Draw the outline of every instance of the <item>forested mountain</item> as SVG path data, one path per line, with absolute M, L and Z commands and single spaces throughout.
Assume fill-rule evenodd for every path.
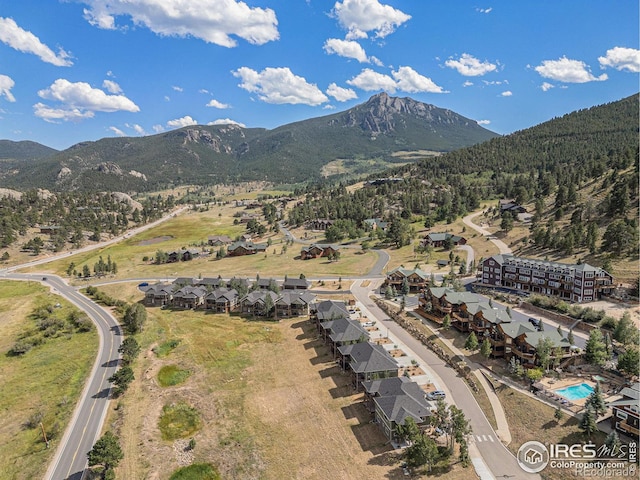
M 235 125 L 193 126 L 152 136 L 129 138 L 107 138 L 94 142 L 83 142 L 27 168 L 20 164 L 0 165 L 3 185 L 13 188 L 47 188 L 51 190 L 107 190 L 144 191 L 182 184 L 196 184 L 201 185 L 258 180 L 285 183 L 307 182 L 321 177 L 322 166 L 337 159 L 377 158 L 393 162 L 392 153 L 410 150 L 449 151 L 493 138 L 496 134 L 453 112 L 407 98 L 394 98 L 382 93 L 372 97 L 366 102 L 347 111 L 285 125 L 272 130 L 245 128 Z
M 639 116 L 638 95 L 616 102 L 571 113 L 525 130 L 387 172 L 389 178 L 367 182 L 363 188 L 348 192 L 346 186 L 317 186 L 307 190 L 307 200 L 289 213 L 290 224 L 299 225 L 308 219 L 325 218 L 338 220 L 329 233 L 334 237 L 357 236 L 365 218 L 383 217 L 398 225 L 403 221 L 420 216 L 427 227 L 435 222 L 449 222 L 479 207 L 482 199 L 514 198 L 519 204 L 527 204 L 535 214 L 531 226 L 531 244 L 540 249 L 539 255 L 553 251 L 567 255 L 581 249 L 591 254 L 601 253 L 618 255 L 637 254 L 638 238 L 638 120 Z
M 0 140 L 0 161 L 7 160 L 15 160 L 19 161 L 26 160 L 40 159 L 49 157 L 58 152 L 59 151 L 36 142 L 28 141 L 20 141 Z

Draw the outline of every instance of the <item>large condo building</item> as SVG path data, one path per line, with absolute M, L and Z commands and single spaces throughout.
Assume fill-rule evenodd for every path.
M 600 268 L 585 264 L 567 264 L 500 254 L 485 259 L 481 264 L 478 273 L 478 283 L 485 286 L 498 287 L 558 297 L 575 303 L 589 302 L 599 299 L 601 295 L 610 293 L 614 287 L 612 275 Z

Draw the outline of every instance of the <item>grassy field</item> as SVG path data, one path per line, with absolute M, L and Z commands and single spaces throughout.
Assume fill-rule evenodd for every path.
M 77 333 L 49 339 L 21 356 L 10 356 L 6 354 L 20 335 L 32 328 L 35 322 L 28 317 L 35 308 L 48 304 L 61 303 L 61 314 L 71 311 L 73 307 L 38 284 L 23 282 L 3 282 L 0 287 L 0 379 L 0 479 L 7 480 L 42 478 L 70 418 L 93 362 L 98 345 L 98 334 L 94 331 L 81 334 Z M 44 426 L 52 446 L 46 450 L 39 424 L 40 420 Z
M 158 423 L 164 405 L 183 402 L 197 410 L 203 426 L 195 435 L 194 463 L 214 465 L 222 478 L 279 480 L 285 478 L 311 480 L 322 480 L 336 475 L 345 480 L 367 478 L 403 479 L 399 456 L 389 446 L 361 402 L 362 394 L 354 394 L 347 376 L 340 372 L 326 347 L 317 339 L 314 327 L 307 320 L 295 319 L 278 322 L 248 321 L 236 316 L 207 314 L 203 312 L 148 309 L 149 317 L 143 333 L 137 337 L 144 350 L 134 366 L 136 379 L 110 416 L 107 424 L 119 434 L 125 455 L 117 473 L 119 478 L 150 478 L 165 480 L 180 468 L 179 458 L 174 449 L 175 442 L 162 439 Z M 193 373 L 185 382 L 173 387 L 161 388 L 157 382 L 157 372 L 166 365 L 179 365 Z M 104 286 L 105 293 L 130 301 L 141 297 L 134 285 Z M 456 480 L 475 478 L 474 470 L 457 465 L 442 477 Z
M 158 250 L 167 252 L 184 247 L 191 247 L 205 243 L 209 235 L 228 235 L 233 238 L 247 231 L 244 225 L 233 225 L 233 214 L 243 210 L 230 206 L 221 206 L 202 212 L 189 212 L 172 219 L 155 228 L 146 231 L 115 245 L 85 253 L 72 255 L 64 259 L 31 269 L 46 270 L 63 276 L 72 261 L 79 272 L 85 264 L 92 270 L 101 255 L 105 262 L 109 256 L 118 266 L 117 278 L 159 278 L 183 276 L 222 277 L 236 276 L 254 278 L 259 273 L 264 279 L 268 276 L 298 276 L 302 273 L 308 276 L 359 276 L 367 272 L 375 263 L 377 256 L 374 252 L 363 253 L 358 249 L 342 249 L 340 261 L 330 262 L 326 258 L 303 261 L 299 259 L 301 244 L 290 245 L 285 252 L 282 234 L 271 233 L 256 241 L 265 242 L 270 238 L 273 243 L 266 253 L 239 257 L 228 257 L 216 261 L 215 255 L 195 259 L 191 261 L 157 265 L 151 262 Z M 142 261 L 146 255 L 149 261 Z

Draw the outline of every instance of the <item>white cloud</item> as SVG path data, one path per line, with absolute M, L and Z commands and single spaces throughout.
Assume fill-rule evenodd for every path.
M 362 70 L 360 74 L 346 82 L 348 84 L 366 91 L 371 91 L 382 90 L 391 93 L 395 93 L 397 86 L 395 80 L 387 75 L 381 74 L 367 68 Z
M 70 59 L 70 55 L 61 48 L 57 54 L 47 46 L 40 41 L 34 34 L 19 27 L 13 19 L 0 17 L 0 41 L 21 52 L 35 54 L 43 61 L 58 66 L 70 66 L 74 63 Z
M 583 61 L 569 59 L 565 57 L 555 60 L 544 60 L 541 65 L 535 67 L 535 69 L 542 77 L 566 83 L 584 83 L 594 81 L 603 81 L 608 79 L 607 75 L 603 74 L 596 78 L 590 71 L 587 65 Z
M 11 92 L 11 90 L 15 84 L 14 80 L 10 77 L 6 75 L 0 74 L 0 97 L 4 96 L 8 102 L 15 102 L 15 98 Z
M 360 44 L 354 41 L 332 38 L 326 40 L 323 49 L 329 54 L 336 54 L 343 57 L 356 59 L 361 63 L 370 63 L 365 51 Z
M 394 32 L 399 26 L 411 19 L 411 16 L 401 11 L 390 6 L 381 4 L 378 0 L 344 0 L 341 2 L 336 2 L 332 11 L 333 15 L 337 18 L 340 25 L 348 31 L 347 36 L 348 40 L 359 38 L 367 38 L 367 32 L 374 31 L 377 38 L 383 38 Z
M 507 90 L 507 91 L 502 92 L 500 95 L 500 96 L 505 97 L 509 97 L 513 95 L 513 93 L 512 92 Z
M 152 128 L 156 133 L 160 133 L 164 131 L 165 131 L 165 129 L 162 125 L 156 124 L 157 125 L 153 125 Z
M 482 62 L 468 53 L 463 53 L 458 60 L 451 58 L 444 63 L 447 67 L 456 69 L 461 75 L 468 76 L 480 76 L 496 70 L 497 66 L 487 61 Z
M 99 89 L 91 87 L 88 83 L 82 82 L 72 83 L 65 79 L 57 79 L 49 88 L 38 91 L 38 95 L 43 99 L 57 101 L 62 103 L 66 106 L 83 110 L 109 112 L 122 111 L 137 112 L 140 110 L 138 106 L 124 95 L 108 95 L 103 91 Z
M 487 125 L 491 123 L 491 121 L 489 120 L 481 120 L 477 121 L 477 124 L 482 125 Z
M 138 124 L 132 124 L 126 123 L 125 126 L 134 130 L 137 134 L 142 135 L 146 135 L 146 132 L 144 128 Z
M 252 44 L 260 45 L 279 39 L 278 24 L 275 12 L 269 8 L 251 8 L 244 2 L 235 0 L 138 0 L 82 0 L 89 8 L 84 10 L 85 17 L 92 25 L 105 29 L 116 29 L 116 17 L 123 16 L 130 17 L 133 23 L 139 26 L 144 25 L 156 34 L 164 36 L 193 37 L 225 47 L 233 47 L 238 44 L 232 36 L 240 37 Z
M 392 74 L 396 81 L 398 89 L 409 93 L 425 92 L 434 93 L 444 93 L 444 90 L 430 79 L 419 74 L 410 67 L 406 66 L 399 67 L 397 71 L 393 71 Z
M 476 10 L 477 12 L 487 14 L 491 12 L 492 11 L 492 7 L 488 7 L 490 8 L 476 8 Z
M 540 88 L 545 92 L 555 87 L 554 86 L 554 85 L 547 82 L 543 82 Z
M 116 134 L 118 136 L 124 137 L 126 135 L 123 131 L 118 128 L 114 126 L 110 126 L 109 129 L 110 130 Z
M 468 81 L 466 81 L 462 84 L 464 88 L 465 87 L 473 86 L 474 84 L 473 82 L 466 80 Z
M 175 91 L 179 92 L 183 92 L 183 88 L 179 86 L 172 86 L 172 89 Z
M 104 80 L 103 83 L 103 88 L 104 88 L 111 93 L 116 94 L 122 93 L 122 90 L 118 83 L 114 81 L 108 80 Z
M 164 101 L 169 102 L 171 100 L 170 97 L 165 95 L 164 97 Z
M 625 70 L 634 73 L 640 73 L 640 50 L 631 48 L 615 47 L 613 49 L 609 49 L 604 57 L 599 57 L 598 59 L 602 68 L 611 67 L 621 71 Z
M 336 108 L 336 107 L 330 104 L 328 104 L 324 106 L 321 108 L 324 110 L 335 110 Z
M 237 125 L 243 128 L 247 128 L 245 127 L 247 126 L 239 122 L 227 118 L 225 119 L 217 119 L 211 122 L 207 123 L 207 125 L 225 125 L 229 124 L 233 125 Z
M 181 118 L 168 121 L 166 126 L 173 128 L 179 128 L 187 126 L 197 125 L 198 123 L 195 119 L 188 115 Z
M 208 107 L 216 108 L 221 109 L 225 109 L 230 108 L 230 105 L 226 104 L 214 99 L 212 99 L 205 105 Z
M 326 90 L 326 94 L 332 97 L 338 101 L 343 102 L 353 99 L 357 99 L 357 95 L 354 90 L 340 87 L 335 83 L 331 83 Z
M 60 109 L 56 108 L 52 108 L 42 103 L 36 103 L 34 106 L 34 115 L 48 122 L 55 123 L 59 120 L 66 121 L 78 121 L 94 117 L 94 112 L 90 111 L 82 110 L 78 108 L 64 108 Z
M 250 92 L 258 93 L 260 100 L 273 104 L 302 104 L 316 106 L 328 101 L 327 96 L 322 93 L 315 84 L 310 84 L 302 77 L 294 75 L 288 67 L 272 68 L 270 67 L 258 72 L 247 67 L 242 67 L 231 73 L 242 80 L 240 87 Z
M 204 89 L 200 89 L 198 92 L 202 94 L 209 94 L 210 92 L 208 90 Z

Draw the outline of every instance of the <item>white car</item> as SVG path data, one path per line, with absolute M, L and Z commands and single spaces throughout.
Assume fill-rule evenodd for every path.
M 446 395 L 444 391 L 440 390 L 435 390 L 437 391 L 429 392 L 425 395 L 428 400 L 435 400 L 442 399 L 446 398 Z

